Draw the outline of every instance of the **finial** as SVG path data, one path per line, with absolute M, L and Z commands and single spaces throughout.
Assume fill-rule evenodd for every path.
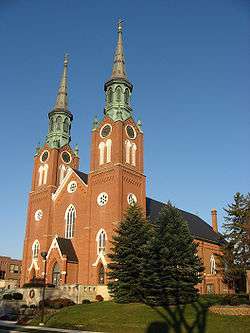
M 123 22 L 120 18 L 118 21 L 118 33 L 122 33 L 122 24 Z
M 65 53 L 64 58 L 64 66 L 67 67 L 69 59 L 68 55 L 69 54 Z
M 142 131 L 142 124 L 141 120 L 138 120 L 137 125 L 137 126 L 140 131 L 141 133 Z
M 79 155 L 79 149 L 78 144 L 76 144 L 74 150 L 75 156 L 78 157 Z
M 98 128 L 99 122 L 97 117 L 96 115 L 93 121 L 93 125 L 92 130 L 96 130 L 97 126 Z

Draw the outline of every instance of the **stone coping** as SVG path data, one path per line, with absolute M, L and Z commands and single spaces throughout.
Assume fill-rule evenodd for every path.
M 250 306 L 246 306 L 248 305 L 244 306 L 211 306 L 209 309 L 210 312 L 217 314 L 223 315 L 238 316 L 250 316 Z

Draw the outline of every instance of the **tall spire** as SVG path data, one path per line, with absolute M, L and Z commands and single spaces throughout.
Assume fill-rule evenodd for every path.
M 112 71 L 111 79 L 116 78 L 120 78 L 127 79 L 127 77 L 125 67 L 125 62 L 123 49 L 122 30 L 122 21 L 123 20 L 119 19 L 118 24 L 118 38 L 117 47 L 115 53 Z
M 67 89 L 67 74 L 68 60 L 68 56 L 69 55 L 65 54 L 64 59 L 64 67 L 62 77 L 59 88 L 56 101 L 55 108 L 54 108 L 55 110 L 60 109 L 62 109 L 66 111 L 68 110 L 68 106 Z
M 59 88 L 55 105 L 54 109 L 48 114 L 49 120 L 48 133 L 46 139 L 46 143 L 52 148 L 60 148 L 65 145 L 70 143 L 71 138 L 70 134 L 72 119 L 73 121 L 73 116 L 68 109 L 67 84 L 67 77 L 68 57 L 65 53 L 64 60 L 64 67 L 62 76 Z

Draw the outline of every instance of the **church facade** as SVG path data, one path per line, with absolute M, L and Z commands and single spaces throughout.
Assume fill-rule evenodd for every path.
M 130 103 L 133 87 L 126 74 L 122 37 L 122 26 L 120 21 L 118 25 L 118 40 L 115 53 L 111 78 L 104 84 L 105 98 L 104 116 L 101 120 L 95 119 L 93 123 L 90 165 L 90 170 L 88 174 L 79 170 L 78 146 L 73 149 L 70 145 L 71 137 L 71 124 L 73 120 L 73 114 L 69 111 L 67 97 L 67 78 L 68 60 L 65 56 L 63 73 L 54 109 L 48 115 L 49 121 L 48 132 L 45 144 L 37 149 L 34 158 L 34 164 L 31 189 L 29 197 L 23 254 L 21 286 L 34 278 L 44 278 L 44 261 L 40 254 L 43 250 L 47 252 L 47 267 L 46 282 L 58 285 L 67 285 L 71 284 L 99 286 L 107 284 L 107 254 L 110 250 L 110 242 L 115 228 L 121 219 L 127 207 L 135 202 L 141 206 L 152 222 L 156 219 L 163 204 L 157 201 L 146 197 L 145 179 L 143 162 L 144 158 L 143 133 L 140 121 L 135 121 Z M 213 292 L 217 293 L 228 292 L 216 267 L 216 256 L 220 251 L 220 237 L 217 230 L 217 222 L 216 211 L 212 210 L 213 228 L 197 216 L 187 212 L 181 211 L 195 240 L 199 245 L 199 254 L 205 266 L 204 280 L 198 287 L 201 293 Z

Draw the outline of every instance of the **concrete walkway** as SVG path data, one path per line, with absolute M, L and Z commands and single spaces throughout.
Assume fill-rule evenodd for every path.
M 15 332 L 34 332 L 32 333 L 42 332 L 55 333 L 53 332 L 64 333 L 102 333 L 100 332 L 87 331 L 75 330 L 61 329 L 45 327 L 31 326 L 25 326 L 17 325 L 16 322 L 6 321 L 0 320 L 0 332 L 6 332 L 10 333 Z

